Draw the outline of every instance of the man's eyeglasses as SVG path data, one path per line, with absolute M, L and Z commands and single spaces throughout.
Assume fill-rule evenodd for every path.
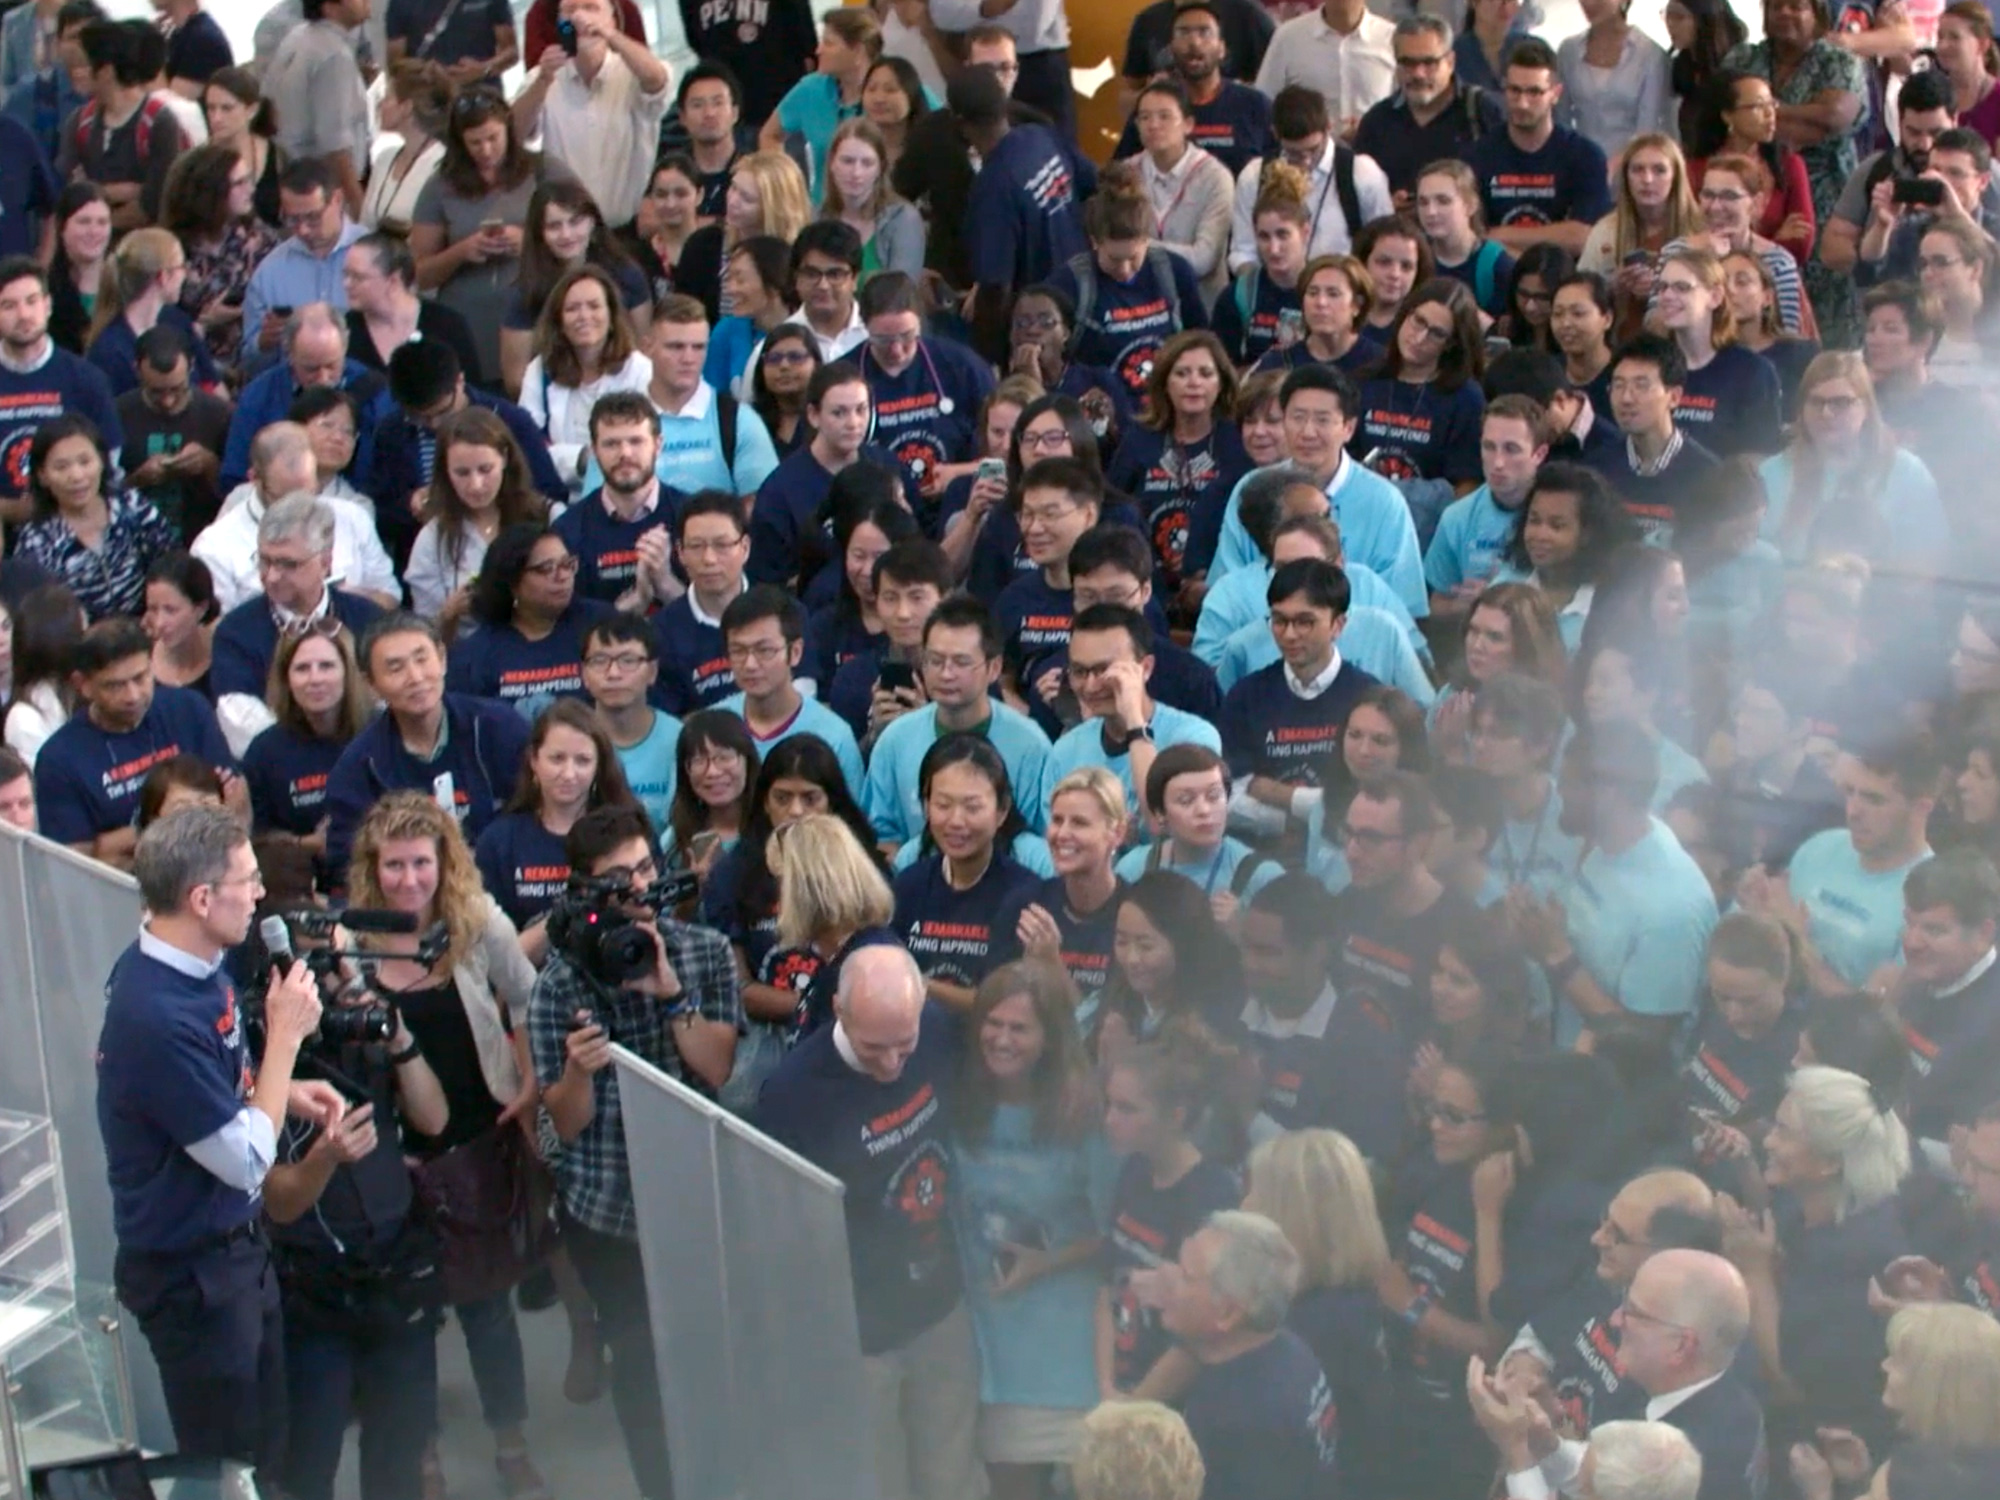
M 257 567 L 260 572 L 273 574 L 282 577 L 288 577 L 308 566 L 312 559 L 308 557 L 286 558 L 260 553 L 257 557 Z
M 618 671 L 623 672 L 638 672 L 654 660 L 653 656 L 638 652 L 624 652 L 618 653 L 594 652 L 584 658 L 583 665 L 588 669 L 600 672 Z
M 948 669 L 960 673 L 969 673 L 982 669 L 986 663 L 984 658 L 967 655 L 947 655 L 935 652 L 925 652 L 922 656 L 922 664 L 926 670 L 942 672 Z
M 1052 506 L 1022 507 L 1017 514 L 1019 524 L 1024 528 L 1032 524 L 1050 525 L 1059 522 L 1078 508 L 1073 502 Z
M 871 350 L 881 354 L 891 354 L 904 350 L 914 350 L 919 346 L 921 339 L 920 333 L 914 332 L 883 334 L 871 334 L 868 339 Z
M 806 285 L 822 285 L 842 283 L 853 279 L 854 273 L 848 266 L 804 266 L 799 268 L 795 274 L 797 282 Z
M 785 647 L 780 644 L 766 642 L 752 645 L 729 644 L 725 653 L 732 663 L 745 662 L 760 665 L 767 665 L 779 659 L 785 652 Z
M 328 203 L 310 211 L 294 213 L 280 213 L 280 226 L 293 231 L 313 227 L 323 219 L 332 205 Z
M 701 538 L 679 542 L 679 549 L 684 556 L 725 555 L 742 545 L 745 539 L 742 533 L 732 538 L 720 539 Z
M 574 556 L 566 556 L 558 559 L 551 559 L 529 564 L 525 567 L 524 571 L 545 579 L 573 578 L 578 572 L 580 567 L 580 560 Z
M 1681 1332 L 1693 1332 L 1688 1326 L 1653 1315 L 1633 1305 L 1628 1296 L 1620 1305 L 1615 1315 L 1624 1322 L 1641 1322 Z
M 1397 56 L 1395 60 L 1398 67 L 1408 71 L 1421 71 L 1439 68 L 1444 65 L 1448 55 L 1442 53 L 1428 56 Z

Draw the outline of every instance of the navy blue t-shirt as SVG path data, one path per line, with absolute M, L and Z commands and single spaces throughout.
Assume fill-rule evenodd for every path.
M 1755 1039 L 1745 1039 L 1730 1029 L 1712 1005 L 1705 1011 L 1682 1071 L 1688 1105 L 1713 1113 L 1726 1124 L 1770 1121 L 1784 1095 L 1804 1020 L 1803 1009 L 1789 1005 L 1770 1031 Z
M 1642 475 L 1633 468 L 1626 441 L 1616 441 L 1586 449 L 1583 463 L 1602 474 L 1643 537 L 1665 547 L 1671 544 L 1679 512 L 1708 482 L 1721 461 L 1694 437 L 1687 437 L 1666 467 L 1651 475 Z
M 1040 571 L 1021 573 L 1002 592 L 992 607 L 1007 660 L 1016 667 L 1025 693 L 1033 679 L 1045 670 L 1052 655 L 1066 652 L 1074 613 L 1073 590 L 1052 587 Z
M 1095 284 L 1094 305 L 1086 321 L 1081 312 L 1070 356 L 1088 366 L 1109 369 L 1122 381 L 1133 401 L 1142 401 L 1160 347 L 1177 332 L 1209 326 L 1199 282 L 1187 260 L 1162 248 L 1157 255 L 1149 253 L 1131 280 L 1119 283 L 1097 266 L 1090 254 L 1057 268 L 1050 282 L 1082 309 L 1081 282 L 1087 275 Z
M 564 837 L 550 832 L 533 812 L 514 812 L 498 816 L 478 838 L 474 856 L 483 884 L 519 930 L 541 917 L 564 890 L 572 870 L 566 855 Z
M 1113 1331 L 1114 1381 L 1121 1390 L 1131 1391 L 1173 1343 L 1172 1337 L 1161 1324 L 1158 1310 L 1144 1305 L 1129 1283 L 1132 1272 L 1154 1270 L 1176 1262 L 1184 1240 L 1202 1228 L 1212 1213 L 1240 1207 L 1243 1193 L 1234 1173 L 1218 1163 L 1202 1159 L 1167 1188 L 1156 1186 L 1150 1161 L 1136 1152 L 1124 1162 L 1114 1193 L 1111 1222 L 1105 1250 Z
M 776 890 L 773 883 L 771 901 L 763 911 L 745 911 L 742 895 L 751 866 L 752 851 L 741 841 L 718 859 L 702 891 L 702 922 L 727 937 L 743 954 L 745 965 L 756 981 L 801 988 L 809 970 L 795 987 L 788 976 L 774 976 L 769 961 L 777 949 Z
M 254 1218 L 258 1207 L 249 1193 L 223 1183 L 188 1155 L 186 1148 L 223 1129 L 241 1110 L 250 1088 L 251 1070 L 237 998 L 225 968 L 201 980 L 142 952 L 136 940 L 116 960 L 106 987 L 106 1008 L 97 1046 L 97 1114 L 105 1148 L 116 1239 L 121 1250 L 156 1253 L 184 1251 L 237 1229 Z
M 312 834 L 326 816 L 327 785 L 330 775 L 346 744 L 340 740 L 301 735 L 283 725 L 275 723 L 258 734 L 247 747 L 243 759 L 243 772 L 250 798 L 255 832 L 277 831 L 303 837 Z
M 1348 453 L 1390 480 L 1421 478 L 1478 482 L 1483 474 L 1479 447 L 1485 402 L 1479 383 L 1468 380 L 1449 393 L 1435 387 L 1379 376 L 1361 382 L 1360 414 Z
M 1144 427 L 1128 428 L 1107 473 L 1109 485 L 1133 496 L 1142 514 L 1156 561 L 1159 582 L 1170 589 L 1193 565 L 1188 558 L 1196 534 L 1212 532 L 1219 538 L 1228 499 L 1238 481 L 1253 467 L 1234 421 L 1219 421 L 1207 438 L 1185 445 L 1173 441 L 1171 433 Z M 1215 542 L 1210 539 L 1207 558 L 1212 559 Z
M 958 1027 L 949 1012 L 934 1004 L 925 1006 L 918 1045 L 895 1082 L 883 1083 L 850 1067 L 837 1051 L 833 1027 L 823 1027 L 794 1047 L 765 1084 L 751 1121 L 766 1134 L 842 1181 L 861 1350 L 866 1356 L 900 1348 L 947 1316 L 960 1303 L 963 1281 L 949 1206 L 953 1186 L 950 1095 L 960 1067 Z
M 822 687 L 821 699 L 850 726 L 858 744 L 866 740 L 874 693 L 883 664 L 888 660 L 886 638 L 879 642 L 872 642 L 863 650 L 849 656 L 832 674 L 829 685 Z
M 1333 1500 L 1338 1492 L 1337 1448 L 1341 1423 L 1328 1380 L 1316 1356 L 1295 1333 L 1282 1329 L 1269 1342 L 1224 1363 L 1203 1365 L 1183 1401 L 1183 1414 L 1207 1472 L 1202 1494 L 1228 1500 Z
M 1766 357 L 1736 344 L 1719 349 L 1704 368 L 1689 371 L 1673 416 L 1677 429 L 1721 459 L 1743 454 L 1766 456 L 1782 448 L 1782 391 L 1777 371 Z
M 1571 221 L 1593 224 L 1612 209 L 1607 163 L 1603 150 L 1588 138 L 1559 125 L 1539 151 L 1523 152 L 1504 129 L 1482 135 L 1464 155 L 1480 184 L 1486 222 L 1490 227 L 1529 226 Z
M 844 608 L 837 602 L 814 611 L 810 619 L 800 671 L 820 685 L 822 698 L 829 698 L 831 687 L 843 667 L 860 658 L 878 656 L 887 646 L 886 634 L 870 633 L 858 607 Z
M 995 384 L 990 368 L 964 345 L 951 340 L 924 338 L 914 361 L 898 375 L 888 375 L 864 344 L 857 356 L 875 408 L 871 442 L 891 454 L 910 488 L 919 494 L 938 483 L 933 477 L 943 465 L 964 462 L 974 455 L 979 410 Z
M 265 699 L 270 669 L 279 646 L 279 625 L 266 597 L 258 593 L 235 607 L 218 624 L 213 635 L 210 690 L 216 700 L 233 693 Z M 379 605 L 364 596 L 334 588 L 331 592 L 331 610 L 358 643 L 367 626 L 383 613 Z
M 60 186 L 47 156 L 31 129 L 11 115 L 0 116 L 0 169 L 0 256 L 34 255 L 38 247 L 35 226 L 40 216 L 53 212 Z
M 1263 775 L 1298 787 L 1319 785 L 1319 762 L 1339 749 L 1339 738 L 1354 702 L 1378 680 L 1351 662 L 1343 661 L 1331 684 L 1314 698 L 1302 698 L 1290 688 L 1285 664 L 1280 660 L 1236 682 L 1224 698 L 1218 726 L 1232 777 Z
M 234 770 L 235 764 L 208 699 L 191 690 L 156 684 L 150 707 L 132 732 L 112 734 L 96 726 L 85 711 L 77 713 L 44 742 L 33 770 L 41 834 L 57 843 L 88 844 L 100 835 L 131 825 L 137 813 L 140 791 L 150 770 L 182 753 L 193 754 L 219 768 Z
M 746 574 L 752 582 L 786 584 L 795 580 L 802 595 L 820 569 L 836 562 L 830 519 L 822 525 L 820 514 L 835 475 L 821 464 L 808 444 L 784 459 L 760 487 L 750 522 L 751 553 Z M 857 457 L 893 470 L 899 468 L 894 455 L 876 444 L 864 444 Z
M 1000 909 L 993 923 L 992 965 L 1013 961 L 1023 954 L 1017 928 L 1021 914 L 1029 904 L 1041 904 L 1059 928 L 1061 962 L 1081 996 L 1080 1021 L 1088 1020 L 1109 978 L 1114 944 L 1116 913 L 1125 885 L 1119 881 L 1110 899 L 1093 912 L 1080 917 L 1070 909 L 1063 879 L 1049 876 L 1031 889 L 1012 894 Z
M 1272 124 L 1272 99 L 1257 88 L 1225 78 L 1217 95 L 1206 103 L 1194 103 L 1191 142 L 1218 158 L 1235 178 L 1251 162 L 1275 153 L 1278 145 Z M 1142 148 L 1134 119 L 1129 119 L 1114 152 L 1114 160 L 1136 156 Z
M 1274 347 L 1258 360 L 1253 373 L 1281 370 L 1286 371 L 1308 365 L 1327 364 L 1345 370 L 1358 378 L 1381 360 L 1384 352 L 1383 336 L 1386 331 L 1365 326 L 1358 330 L 1356 342 L 1342 355 L 1330 361 L 1317 359 L 1304 339 L 1283 349 Z
M 1078 210 L 1070 155 L 1053 131 L 1037 125 L 1015 125 L 984 160 L 975 177 L 968 202 L 962 236 L 971 277 L 977 283 L 1011 289 L 1047 280 L 1056 267 L 1087 248 Z
M 737 691 L 719 625 L 712 625 L 696 618 L 691 605 L 692 594 L 686 594 L 660 609 L 654 616 L 659 672 L 651 698 L 655 705 L 679 717 L 716 704 Z
M 1251 366 L 1276 349 L 1281 315 L 1287 312 L 1302 315 L 1299 287 L 1283 288 L 1259 265 L 1248 268 L 1226 286 L 1215 304 L 1212 327 L 1236 366 Z
M 1618 1334 L 1610 1320 L 1622 1302 L 1622 1294 L 1594 1276 L 1533 1313 L 1533 1332 L 1551 1357 L 1551 1381 L 1557 1401 L 1578 1437 L 1586 1437 L 1596 1427 L 1610 1421 L 1640 1419 L 1648 1399 L 1645 1391 L 1624 1374 L 1617 1354 Z
M 1038 571 L 1023 550 L 1017 518 L 1012 511 L 997 506 L 989 511 L 975 546 L 966 582 L 967 591 L 988 604 L 994 604 L 1005 587 L 1021 574 Z M 1113 499 L 1108 494 L 1100 512 L 1100 524 L 1121 524 L 1144 534 L 1144 523 L 1136 507 L 1122 498 Z
M 1289 1036 L 1265 1029 L 1253 1014 L 1247 1014 L 1249 1040 L 1259 1060 L 1262 1079 L 1261 1111 L 1284 1130 L 1335 1129 L 1348 1136 L 1367 1156 L 1380 1161 L 1394 1148 L 1402 1128 L 1406 1054 L 1395 1031 L 1343 994 L 1321 1025 L 1308 1015 Z
M 2000 1076 L 2000 965 L 1996 965 L 1968 986 L 1949 995 L 1907 994 L 1898 1002 L 1904 1035 L 1911 1048 L 1910 1124 L 1915 1135 L 1944 1140 L 1952 1124 L 1964 1122 L 1992 1096 L 1995 1076 Z
M 663 527 L 671 536 L 680 493 L 662 484 L 656 505 L 647 513 L 630 521 L 614 516 L 606 509 L 601 488 L 586 494 L 553 522 L 551 528 L 579 561 L 575 587 L 577 597 L 597 600 L 611 606 L 634 582 L 637 570 L 639 536 Z
M 530 641 L 515 624 L 478 627 L 453 646 L 448 661 L 447 687 L 452 691 L 522 705 L 532 705 L 559 697 L 583 698 L 582 658 L 589 629 L 613 612 L 610 605 L 578 593 L 546 637 Z
M 993 957 L 997 942 L 996 922 L 1003 909 L 1020 910 L 1019 900 L 1041 884 L 1035 874 L 997 852 L 980 878 L 969 890 L 958 891 L 946 877 L 943 854 L 924 856 L 895 879 L 895 924 L 904 944 L 927 977 L 975 988 L 995 965 Z

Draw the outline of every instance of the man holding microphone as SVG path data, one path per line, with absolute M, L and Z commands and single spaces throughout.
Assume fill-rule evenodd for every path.
M 261 1191 L 288 1111 L 333 1130 L 345 1106 L 330 1084 L 292 1080 L 298 1050 L 317 1028 L 322 1008 L 315 982 L 303 962 L 274 973 L 267 997 L 263 1056 L 249 1057 L 237 995 L 222 966 L 224 954 L 246 938 L 263 885 L 245 828 L 220 807 L 190 807 L 159 820 L 139 840 L 133 868 L 147 912 L 138 937 L 113 965 L 98 1050 L 98 1118 L 106 1150 L 117 1241 L 114 1282 L 118 1298 L 136 1317 L 159 1369 L 180 1453 L 275 1465 L 283 1443 L 285 1402 L 279 1289 L 260 1221 Z

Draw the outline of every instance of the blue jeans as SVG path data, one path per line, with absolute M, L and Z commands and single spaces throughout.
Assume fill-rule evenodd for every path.
M 298 1319 L 286 1328 L 286 1358 L 291 1424 L 281 1487 L 296 1500 L 332 1500 L 349 1415 L 359 1415 L 360 1494 L 363 1500 L 419 1500 L 422 1458 L 436 1423 L 437 1387 L 436 1347 L 437 1317 L 427 1314 L 401 1327 L 344 1331 L 319 1326 L 301 1327 Z
M 510 1291 L 481 1301 L 453 1306 L 463 1332 L 485 1422 L 493 1430 L 505 1429 L 524 1425 L 527 1415 L 524 1354 Z

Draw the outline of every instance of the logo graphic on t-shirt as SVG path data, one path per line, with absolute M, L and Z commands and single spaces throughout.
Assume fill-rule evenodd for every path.
M 1143 395 L 1163 340 L 1172 330 L 1173 318 L 1167 301 L 1163 296 L 1132 306 L 1107 308 L 1098 315 L 1106 341 L 1120 346 L 1110 365 L 1135 397 Z
M 1500 226 L 1530 226 L 1551 224 L 1559 196 L 1558 182 L 1554 172 L 1502 172 L 1491 177 L 1486 184 L 1486 201 Z
M 287 793 L 290 804 L 297 811 L 324 804 L 329 778 L 327 773 L 321 772 L 294 778 L 288 783 Z
M 1058 154 L 1039 167 L 1024 186 L 1036 210 L 1045 215 L 1052 214 L 1056 209 L 1070 207 L 1075 200 L 1070 171 L 1065 160 Z
M 1422 412 L 1404 413 L 1391 410 L 1369 409 L 1363 413 L 1360 429 L 1367 468 L 1392 481 L 1414 479 L 1422 476 L 1416 454 L 1431 445 L 1433 426 L 1431 418 Z
M 945 1210 L 948 1171 L 941 1151 L 934 1146 L 929 1146 L 902 1167 L 891 1180 L 890 1200 L 907 1221 L 915 1225 L 929 1225 L 939 1220 Z
M 1601 1319 L 1592 1316 L 1576 1334 L 1567 1353 L 1584 1367 L 1582 1373 L 1565 1373 L 1555 1381 L 1554 1389 L 1558 1404 L 1567 1418 L 1570 1432 L 1578 1438 L 1587 1436 L 1593 1425 L 1594 1402 L 1597 1392 L 1615 1393 L 1621 1386 L 1622 1376 L 1615 1338 Z
M 876 441 L 889 448 L 897 463 L 920 489 L 925 488 L 927 479 L 936 473 L 947 459 L 934 425 L 940 413 L 941 400 L 937 391 L 924 391 L 917 394 L 883 400 L 876 407 Z
M 182 752 L 178 742 L 170 742 L 110 768 L 103 773 L 101 784 L 105 797 L 114 804 L 137 794 L 151 768 L 176 757 Z

